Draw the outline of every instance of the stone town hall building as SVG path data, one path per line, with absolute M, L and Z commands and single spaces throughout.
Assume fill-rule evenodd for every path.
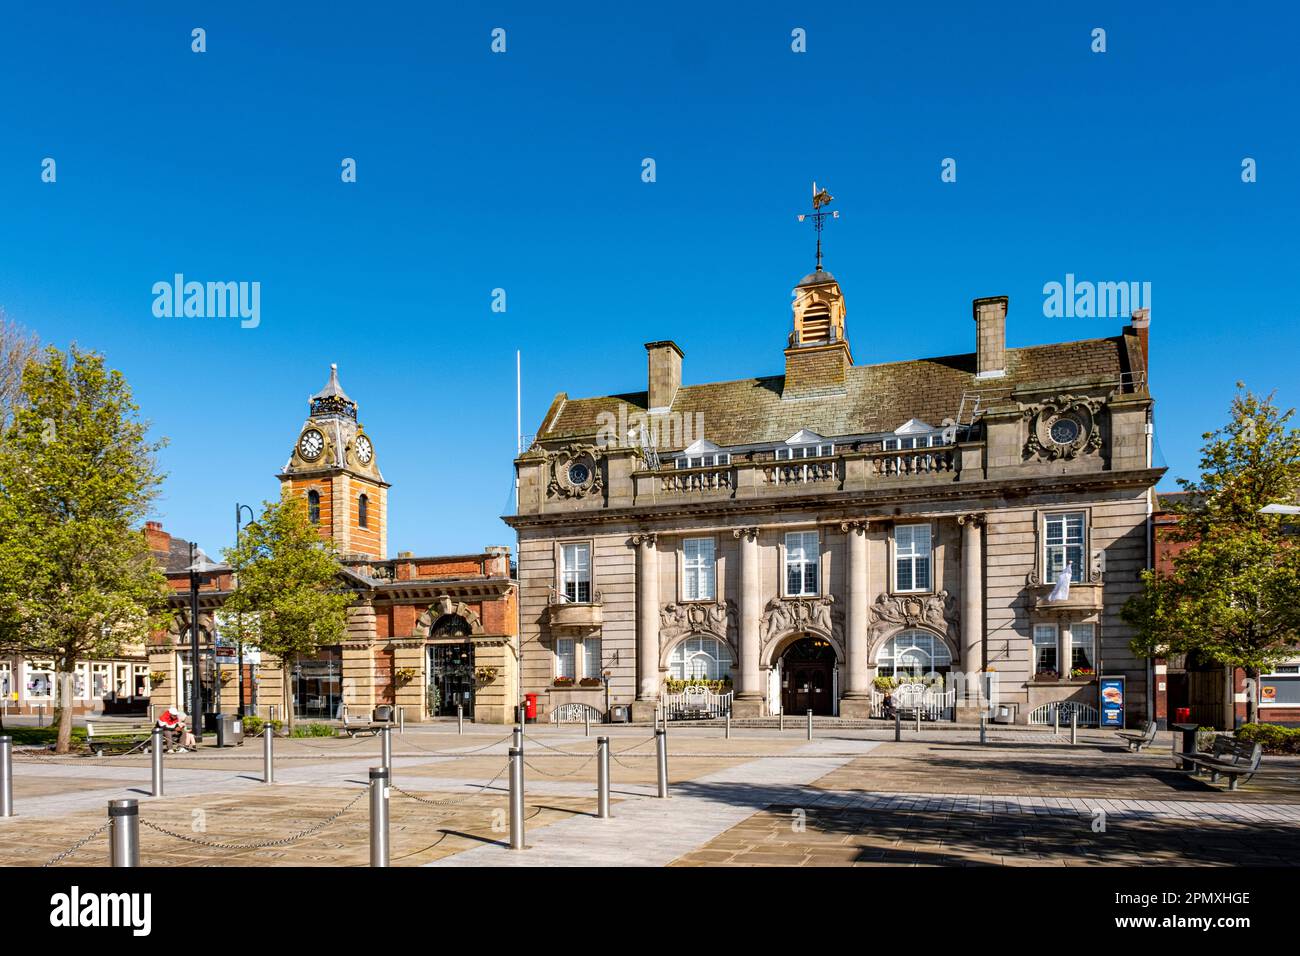
M 879 677 L 938 676 L 992 672 L 1008 718 L 1022 723 L 1064 700 L 1097 706 L 1097 674 L 1126 676 L 1128 722 L 1147 716 L 1148 662 L 1134 657 L 1119 612 L 1149 561 L 1148 528 L 1152 489 L 1163 470 L 1151 465 L 1152 400 L 1146 380 L 1149 314 L 1142 309 L 1113 337 L 1021 348 L 1005 347 L 1006 296 L 974 300 L 974 353 L 883 364 L 854 364 L 844 297 L 836 278 L 819 267 L 797 284 L 783 375 L 683 385 L 683 351 L 672 341 L 649 342 L 645 390 L 596 398 L 555 397 L 530 447 L 516 459 L 519 509 L 507 522 L 518 531 L 523 692 L 538 694 L 543 713 L 566 703 L 631 707 L 634 718 L 649 718 L 675 679 L 707 678 L 733 690 L 735 716 L 814 712 L 856 718 L 880 712 Z M 1047 600 L 1061 570 L 1072 568 L 1068 600 Z M 976 711 L 957 701 L 944 716 L 969 720 Z

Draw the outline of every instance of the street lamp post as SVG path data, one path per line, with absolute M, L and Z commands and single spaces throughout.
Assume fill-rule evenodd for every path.
M 237 612 L 238 687 L 239 700 L 237 713 L 242 719 L 244 712 L 246 695 L 244 669 L 244 653 L 242 637 L 242 612 Z M 248 511 L 250 524 L 254 519 L 252 507 L 236 503 L 236 526 L 235 549 L 239 548 L 239 539 L 242 529 L 240 521 L 242 511 Z M 233 585 L 237 587 L 238 582 L 236 573 Z
M 190 640 L 192 684 L 191 689 L 191 719 L 196 742 L 202 743 L 202 715 L 201 676 L 199 638 L 199 588 L 202 574 L 218 569 L 194 542 L 190 542 L 190 566 L 186 569 L 190 574 Z M 214 685 L 220 685 L 217 673 L 215 635 L 213 645 L 213 671 Z M 213 686 L 218 715 L 220 711 L 220 686 Z

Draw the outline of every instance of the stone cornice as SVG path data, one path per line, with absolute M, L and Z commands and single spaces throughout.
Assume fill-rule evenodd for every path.
M 1013 502 L 1016 507 L 1031 506 L 1037 497 L 1068 493 L 1084 494 L 1153 487 L 1168 469 L 1153 468 L 1110 472 L 1092 472 L 1068 475 L 1020 476 L 999 480 L 923 484 L 864 491 L 817 491 L 799 495 L 777 495 L 702 501 L 682 500 L 651 505 L 504 516 L 502 520 L 514 529 L 557 527 L 569 525 L 613 524 L 688 518 L 696 522 L 703 517 L 745 519 L 778 512 L 808 507 L 823 512 L 844 511 L 857 520 L 878 520 L 894 518 L 893 508 L 929 504 L 940 510 L 948 504 L 954 516 L 976 510 L 986 512 L 997 511 Z M 861 515 L 870 508 L 889 513 Z M 820 520 L 833 521 L 844 520 L 838 516 L 828 515 Z

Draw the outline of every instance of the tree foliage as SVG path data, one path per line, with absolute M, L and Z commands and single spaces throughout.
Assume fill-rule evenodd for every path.
M 118 371 L 106 369 L 102 356 L 72 347 L 67 355 L 50 346 L 41 359 L 29 361 L 23 373 L 20 401 L 0 446 L 0 644 L 29 656 L 53 658 L 61 703 L 68 701 L 69 677 L 78 659 L 117 655 L 125 645 L 141 645 L 160 620 L 165 603 L 165 582 L 153 561 L 139 526 L 162 481 L 155 462 L 161 443 L 150 441 L 125 379 Z M 59 708 L 58 751 L 67 751 L 71 732 L 71 707 Z
M 1289 426 L 1295 410 L 1280 411 L 1270 396 L 1257 396 L 1239 385 L 1226 426 L 1204 434 L 1199 481 L 1179 480 L 1188 498 L 1174 506 L 1178 519 L 1168 538 L 1186 545 L 1173 557 L 1169 571 L 1154 570 L 1143 573 L 1144 589 L 1126 604 L 1122 616 L 1137 629 L 1133 650 L 1148 657 L 1192 652 L 1226 666 L 1244 668 L 1252 678 L 1300 648 L 1300 542 L 1285 516 L 1260 514 L 1266 504 L 1295 502 L 1300 491 L 1300 431 Z M 1255 700 L 1250 700 L 1250 717 L 1253 721 Z
M 289 495 L 276 502 L 264 502 L 261 516 L 241 533 L 237 546 L 225 551 L 225 561 L 234 568 L 238 584 L 222 608 L 228 615 L 241 615 L 241 640 L 284 661 L 286 702 L 288 690 L 288 673 L 293 663 L 343 639 L 352 592 L 340 586 L 338 557 L 329 543 L 323 540 L 309 518 L 303 498 Z

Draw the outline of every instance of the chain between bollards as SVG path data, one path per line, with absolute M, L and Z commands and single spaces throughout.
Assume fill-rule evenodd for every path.
M 610 783 L 610 764 L 609 737 L 602 736 L 597 738 L 597 775 L 598 807 L 597 818 L 606 819 L 610 818 L 610 801 L 609 797 Z
M 139 820 L 138 801 L 134 799 L 123 799 L 108 801 L 108 813 L 110 824 L 110 867 L 139 867 Z
M 524 811 L 524 781 L 523 750 L 512 747 L 509 752 L 510 768 L 509 806 L 510 812 L 510 849 L 515 850 L 525 850 Z
M 151 795 L 156 798 L 164 796 L 163 732 L 161 728 L 156 727 L 152 730 L 151 739 L 151 758 L 152 776 Z
M 274 734 L 273 726 L 268 722 L 264 730 L 263 760 L 264 764 L 263 783 L 268 784 L 274 784 L 273 748 Z
M 370 845 L 370 867 L 389 867 L 389 818 L 390 772 L 386 767 L 376 768 L 371 767 L 369 771 L 370 801 L 369 839 Z
M 0 736 L 0 818 L 14 816 L 13 803 L 13 787 L 12 736 Z
M 668 798 L 668 775 L 666 731 L 661 729 L 656 731 L 657 783 L 657 798 Z

